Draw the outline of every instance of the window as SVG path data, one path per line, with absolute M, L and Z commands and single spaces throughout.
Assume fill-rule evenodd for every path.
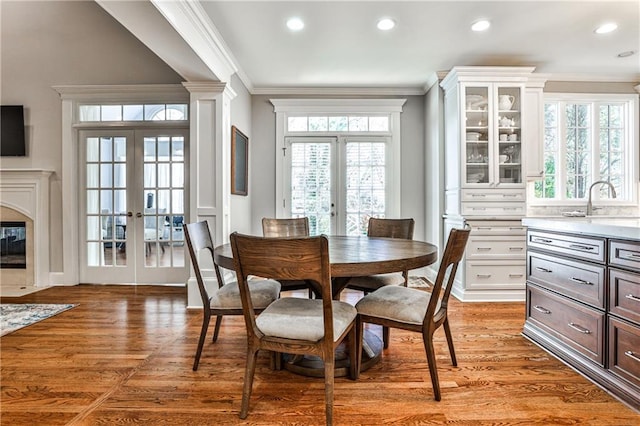
M 616 203 L 635 202 L 637 191 L 636 163 L 637 157 L 637 110 L 637 101 L 634 95 L 584 95 L 568 94 L 549 96 L 545 99 L 544 114 L 544 158 L 545 176 L 543 181 L 535 182 L 534 195 L 539 202 L 583 200 L 588 198 L 589 186 L 594 182 L 602 180 L 612 183 L 616 190 Z M 593 200 L 613 198 L 608 185 L 601 185 L 593 194 Z
M 378 116 L 365 116 L 361 115 L 343 116 L 288 116 L 287 127 L 288 132 L 389 132 L 389 114 Z
M 79 105 L 79 122 L 109 122 L 132 121 L 188 121 L 187 104 L 105 104 L 103 105 Z

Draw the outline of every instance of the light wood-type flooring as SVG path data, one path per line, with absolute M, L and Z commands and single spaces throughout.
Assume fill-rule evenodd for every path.
M 186 310 L 186 289 L 179 287 L 139 286 L 80 286 L 54 287 L 19 298 L 2 298 L 3 303 L 77 303 L 77 307 L 1 338 L 1 379 L 0 425 L 200 425 L 273 424 L 312 425 L 324 424 L 323 380 L 299 376 L 287 371 L 271 371 L 267 354 L 260 355 L 248 419 L 238 419 L 242 389 L 246 341 L 242 317 L 226 317 L 217 344 L 211 345 L 209 337 L 197 372 L 191 370 L 201 323 L 201 310 Z M 434 402 L 421 336 L 392 329 L 390 346 L 380 363 L 362 374 L 358 381 L 336 378 L 334 418 L 337 425 L 423 424 L 494 425 L 640 425 L 640 415 L 521 336 L 524 314 L 524 303 L 462 303 L 451 300 L 450 318 L 459 367 L 451 366 L 442 329 L 436 333 L 436 347 L 443 401 Z M 342 298 L 354 304 L 361 295 L 348 290 Z

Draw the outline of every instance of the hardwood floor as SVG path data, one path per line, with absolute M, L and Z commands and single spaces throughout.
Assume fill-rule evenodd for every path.
M 268 354 L 259 357 L 248 420 L 239 420 L 246 342 L 242 317 L 225 317 L 217 344 L 206 342 L 198 372 L 191 371 L 201 320 L 201 310 L 186 310 L 186 290 L 177 287 L 80 285 L 73 287 L 56 287 L 18 298 L 2 298 L 3 303 L 77 303 L 77 307 L 1 338 L 1 378 L 0 424 L 5 425 L 89 425 L 138 424 L 159 425 L 324 424 L 323 380 L 299 376 L 286 371 L 270 371 Z M 476 304 L 451 300 L 450 318 L 459 367 L 451 367 L 443 331 L 436 332 L 436 348 L 443 401 L 434 401 L 422 340 L 418 334 L 392 330 L 390 346 L 380 363 L 362 374 L 357 382 L 337 377 L 335 387 L 335 425 L 409 424 L 576 425 L 640 425 L 640 415 L 519 335 L 525 318 L 522 303 Z M 358 292 L 347 291 L 342 298 L 353 303 L 359 296 Z

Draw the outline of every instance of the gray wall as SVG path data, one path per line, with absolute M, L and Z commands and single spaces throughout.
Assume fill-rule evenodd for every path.
M 231 87 L 235 91 L 237 96 L 231 102 L 231 123 L 249 138 L 249 184 L 247 196 L 235 195 L 231 195 L 230 204 L 230 228 L 231 232 L 236 231 L 247 234 L 252 234 L 251 223 L 252 214 L 251 207 L 251 201 L 254 193 L 254 189 L 251 184 L 253 174 L 255 169 L 251 163 L 255 161 L 255 157 L 253 151 L 254 142 L 252 137 L 251 108 L 251 95 L 237 75 L 233 75 L 231 81 Z
M 424 123 L 424 96 L 405 96 L 407 100 L 400 115 L 401 123 L 401 216 L 414 218 L 416 222 L 414 237 L 418 239 L 425 239 L 425 213 L 424 142 L 425 138 Z M 254 194 L 251 201 L 252 219 L 252 232 L 261 233 L 261 217 L 275 217 L 275 172 L 276 145 L 275 136 L 275 114 L 269 98 L 285 98 L 285 96 L 252 96 L 252 114 L 251 169 L 251 187 Z
M 23 158 L 2 157 L 0 168 L 38 168 L 55 170 L 51 185 L 51 272 L 62 271 L 63 254 L 61 250 L 62 232 L 61 180 L 63 172 L 61 168 L 61 100 L 52 87 L 56 85 L 123 84 L 172 84 L 181 82 L 182 78 L 150 51 L 93 1 L 20 2 L 1 1 L 0 50 L 0 103 L 25 105 L 25 123 L 27 130 L 28 156 Z

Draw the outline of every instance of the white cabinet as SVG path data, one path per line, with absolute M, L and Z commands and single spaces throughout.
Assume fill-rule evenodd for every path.
M 532 67 L 454 67 L 440 83 L 444 90 L 445 126 L 445 231 L 457 225 L 469 224 L 473 227 L 459 276 L 454 284 L 453 293 L 458 299 L 478 301 L 525 300 L 525 260 L 524 253 L 525 235 L 519 221 L 526 213 L 526 181 L 536 175 L 541 178 L 542 124 L 543 103 L 542 90 L 545 78 L 534 76 Z

